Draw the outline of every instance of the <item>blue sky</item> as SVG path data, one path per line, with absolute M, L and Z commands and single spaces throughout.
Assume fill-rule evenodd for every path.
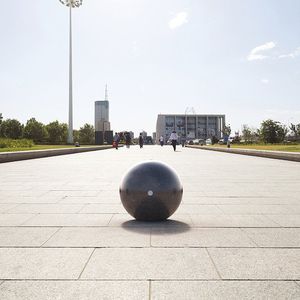
M 157 113 L 185 113 L 187 108 L 193 108 L 197 114 L 225 114 L 227 123 L 236 131 L 244 124 L 258 128 L 262 120 L 269 118 L 285 123 L 300 123 L 300 1 L 296 0 L 189 0 L 83 0 L 83 5 L 73 10 L 73 42 L 74 128 L 78 129 L 85 123 L 94 124 L 94 101 L 104 99 L 105 84 L 108 84 L 111 126 L 115 130 L 131 130 L 138 134 L 142 129 L 151 134 L 155 131 Z M 2 2 L 0 14 L 0 110 L 5 118 L 16 118 L 25 123 L 29 118 L 34 117 L 45 124 L 52 121 L 68 122 L 68 9 L 57 0 L 11 0 Z

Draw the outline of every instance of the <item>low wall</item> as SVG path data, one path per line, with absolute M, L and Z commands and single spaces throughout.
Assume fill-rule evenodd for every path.
M 240 148 L 229 148 L 215 147 L 203 146 L 193 145 L 189 145 L 186 147 L 198 149 L 214 151 L 230 153 L 244 155 L 255 156 L 269 158 L 285 160 L 294 161 L 300 162 L 300 153 L 290 152 L 273 151 L 265 150 L 242 149 Z
M 17 151 L 15 152 L 0 152 L 0 163 L 10 162 L 15 161 L 31 159 L 47 157 L 61 155 L 78 153 L 92 151 L 103 150 L 108 149 L 112 149 L 112 145 L 106 146 L 82 147 L 66 148 L 53 149 L 41 150 Z

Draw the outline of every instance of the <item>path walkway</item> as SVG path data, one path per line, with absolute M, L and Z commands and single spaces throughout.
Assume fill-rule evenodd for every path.
M 0 299 L 190 299 L 300 299 L 300 163 L 184 148 L 179 148 L 176 153 L 168 146 L 146 146 L 142 149 L 135 147 L 92 152 L 0 164 Z M 160 223 L 142 223 L 134 221 L 124 210 L 119 200 L 118 187 L 124 173 L 134 164 L 146 160 L 160 160 L 172 166 L 177 172 L 183 184 L 184 190 L 183 203 L 169 221 Z

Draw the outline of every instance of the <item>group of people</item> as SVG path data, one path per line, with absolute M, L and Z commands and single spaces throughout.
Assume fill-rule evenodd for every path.
M 178 136 L 175 130 L 171 133 L 169 140 L 171 143 L 174 150 L 175 152 L 178 138 Z M 114 136 L 113 137 L 113 146 L 117 151 L 119 143 L 121 139 L 121 135 L 116 132 Z M 127 148 L 129 148 L 131 143 L 131 137 L 129 132 L 125 132 L 124 134 L 125 144 Z M 140 133 L 139 138 L 139 144 L 140 148 L 143 148 L 144 143 L 144 139 L 143 138 L 142 133 Z M 162 135 L 159 139 L 161 147 L 162 146 L 164 145 L 164 139 Z
M 118 150 L 118 146 L 122 136 L 116 132 L 114 136 L 113 137 L 113 147 L 117 150 Z M 129 148 L 131 143 L 131 137 L 129 132 L 126 132 L 122 134 L 125 141 L 125 144 L 127 148 Z

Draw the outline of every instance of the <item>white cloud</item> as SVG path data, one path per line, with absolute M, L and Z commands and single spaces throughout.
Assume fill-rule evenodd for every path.
M 251 51 L 247 58 L 248 61 L 257 60 L 262 60 L 267 58 L 270 56 L 262 54 L 262 52 L 265 53 L 265 51 L 272 49 L 277 45 L 272 41 L 270 42 L 268 42 L 262 45 L 258 46 L 251 50 Z
M 290 58 L 294 59 L 296 57 L 300 55 L 300 47 L 298 47 L 298 48 L 293 51 L 293 52 L 286 54 L 279 55 L 278 58 Z
M 261 83 L 266 84 L 270 83 L 269 82 L 269 79 L 261 79 Z
M 183 25 L 183 24 L 188 22 L 187 17 L 188 17 L 188 13 L 183 11 L 178 13 L 177 13 L 174 18 L 169 21 L 168 25 L 170 29 L 174 29 L 179 27 Z
M 137 41 L 133 41 L 132 44 L 132 54 L 135 56 L 139 56 L 140 53 L 140 49 L 139 49 Z

